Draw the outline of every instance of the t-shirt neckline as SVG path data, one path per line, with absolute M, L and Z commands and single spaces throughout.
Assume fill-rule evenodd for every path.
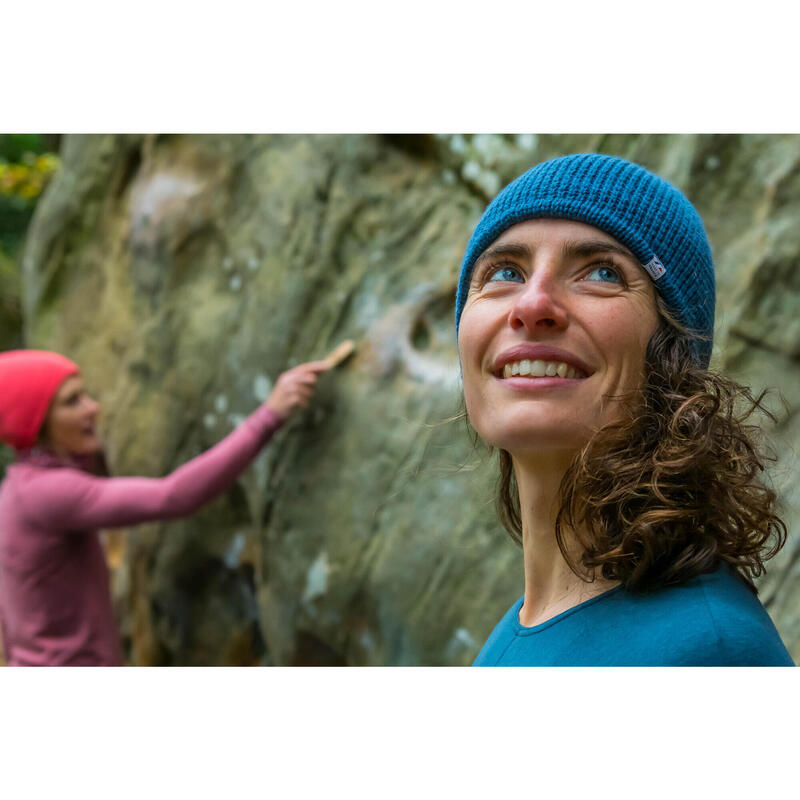
M 530 627 L 522 625 L 519 619 L 519 612 L 524 601 L 524 594 L 516 603 L 512 610 L 511 616 L 515 631 L 515 635 L 522 636 L 531 635 L 539 632 L 582 610 L 587 607 L 596 603 L 620 591 L 624 588 L 621 584 L 578 604 L 541 623 Z

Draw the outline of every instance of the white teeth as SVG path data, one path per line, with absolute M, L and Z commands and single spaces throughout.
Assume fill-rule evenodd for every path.
M 582 371 L 564 362 L 522 359 L 522 360 L 505 364 L 503 368 L 503 377 L 507 378 L 519 375 L 537 377 L 558 377 L 570 379 L 587 377 Z

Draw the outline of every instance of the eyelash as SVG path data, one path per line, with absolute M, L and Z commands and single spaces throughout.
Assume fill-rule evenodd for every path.
M 502 269 L 507 268 L 514 269 L 523 275 L 523 271 L 516 263 L 505 261 L 488 264 L 478 278 L 479 285 L 483 286 L 488 283 L 491 277 Z M 620 285 L 625 286 L 627 285 L 623 271 L 614 261 L 609 259 L 609 260 L 594 262 L 587 267 L 584 277 L 596 269 L 603 268 L 608 268 L 612 270 L 620 281 Z
M 492 276 L 501 270 L 507 268 L 513 269 L 522 274 L 524 273 L 517 264 L 507 261 L 500 261 L 502 262 L 490 263 L 485 267 L 478 277 L 479 284 L 482 286 L 488 282 Z
M 614 272 L 620 282 L 620 285 L 625 286 L 627 285 L 623 271 L 613 260 L 607 260 L 605 261 L 595 262 L 589 266 L 588 270 L 584 276 L 584 277 L 597 269 L 607 268 Z

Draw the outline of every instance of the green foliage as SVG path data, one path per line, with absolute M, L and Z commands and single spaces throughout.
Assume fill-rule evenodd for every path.
M 41 154 L 45 151 L 44 136 L 41 134 L 0 134 L 0 158 L 9 162 L 21 162 L 26 152 L 37 154 Z
M 21 277 L 19 269 L 16 263 L 5 255 L 0 248 L 0 350 L 12 349 L 21 346 L 22 319 L 21 314 Z
M 36 201 L 50 177 L 58 169 L 59 161 L 57 155 L 44 151 L 45 145 L 44 136 L 37 134 L 2 134 L 0 138 L 0 250 L 12 256 L 16 253 L 34 209 Z
M 5 475 L 6 468 L 14 461 L 14 453 L 11 448 L 0 443 L 0 481 L 2 481 Z
M 22 321 L 21 316 L 21 279 L 19 267 L 16 260 L 26 230 L 34 211 L 37 200 L 52 175 L 59 167 L 58 156 L 45 150 L 54 144 L 52 138 L 39 134 L 1 134 L 0 139 L 0 350 L 21 346 Z

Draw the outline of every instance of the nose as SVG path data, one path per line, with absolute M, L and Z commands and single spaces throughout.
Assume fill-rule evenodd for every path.
M 519 293 L 509 313 L 508 323 L 515 330 L 524 328 L 530 331 L 562 331 L 567 327 L 569 317 L 555 275 L 544 265 L 532 274 L 523 291 Z
M 100 409 L 100 404 L 87 394 L 85 400 L 85 407 L 86 413 L 90 416 L 94 417 L 99 413 Z

